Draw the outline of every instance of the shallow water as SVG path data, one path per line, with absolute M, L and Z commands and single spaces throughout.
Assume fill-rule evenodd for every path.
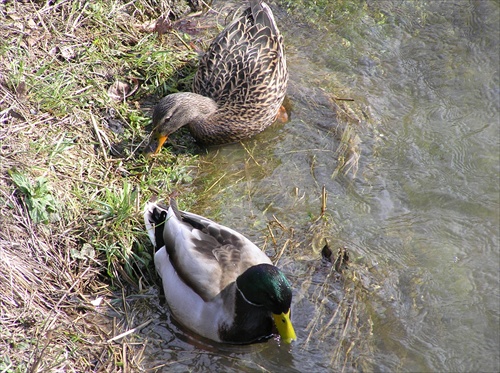
M 211 149 L 201 157 L 201 171 L 195 187 L 206 198 L 194 211 L 241 231 L 274 255 L 266 225 L 275 218 L 296 232 L 278 238 L 278 250 L 289 237 L 291 242 L 278 261 L 294 284 L 293 320 L 299 340 L 291 346 L 282 346 L 276 341 L 245 347 L 223 346 L 204 341 L 178 327 L 166 311 L 149 331 L 151 338 L 147 351 L 146 366 L 163 366 L 167 371 L 454 371 L 500 371 L 499 201 L 500 163 L 499 69 L 500 7 L 497 1 L 400 2 L 395 0 L 363 4 L 339 22 L 318 18 L 313 27 L 277 8 L 275 14 L 286 39 L 290 77 L 289 97 L 293 107 L 291 122 L 274 127 L 248 142 Z M 357 173 L 336 174 L 339 137 L 347 122 L 360 141 L 358 148 L 360 157 Z M 319 250 L 326 237 L 333 248 L 348 247 L 352 273 L 342 280 L 320 258 Z M 328 191 L 327 218 L 313 222 L 319 216 L 322 185 Z M 341 104 L 353 112 L 339 113 L 330 96 L 354 98 Z M 337 310 L 352 310 L 349 316 L 334 314 Z

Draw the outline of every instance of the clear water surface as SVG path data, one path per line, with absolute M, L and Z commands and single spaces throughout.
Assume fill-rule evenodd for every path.
M 245 233 L 272 255 L 284 248 L 278 262 L 294 284 L 293 318 L 299 341 L 288 347 L 274 340 L 253 346 L 223 346 L 204 341 L 178 326 L 165 308 L 150 330 L 151 340 L 146 352 L 146 365 L 168 371 L 234 371 L 311 372 L 330 371 L 441 372 L 500 371 L 499 196 L 500 169 L 499 74 L 500 4 L 496 0 L 403 1 L 359 2 L 333 16 L 326 11 L 308 20 L 295 8 L 285 9 L 271 3 L 286 40 L 290 77 L 289 98 L 293 108 L 291 122 L 271 128 L 251 141 L 209 150 L 202 158 L 196 187 L 206 200 L 194 210 Z M 350 271 L 342 279 L 319 256 L 325 238 L 333 249 L 346 246 L 350 255 Z M 339 140 L 348 123 L 354 152 L 360 157 L 355 168 L 337 174 Z M 275 230 L 276 246 L 269 237 L 268 223 L 276 219 L 295 232 Z M 314 221 L 319 217 L 323 185 L 328 195 L 326 218 Z M 332 97 L 354 99 L 336 101 Z

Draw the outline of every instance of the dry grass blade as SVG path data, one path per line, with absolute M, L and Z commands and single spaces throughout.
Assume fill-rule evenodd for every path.
M 360 279 L 364 276 L 364 269 L 351 262 L 347 263 L 349 257 L 345 248 L 340 249 L 327 260 L 322 258 L 321 250 L 314 246 L 323 247 L 329 240 L 325 238 L 335 230 L 331 222 L 332 218 L 326 208 L 327 189 L 323 189 L 318 211 L 318 218 L 311 217 L 311 222 L 306 232 L 296 233 L 275 217 L 268 224 L 268 237 L 265 242 L 271 242 L 277 255 L 272 258 L 274 263 L 281 259 L 280 266 L 289 270 L 292 285 L 296 292 L 294 300 L 294 309 L 300 308 L 309 310 L 308 315 L 300 315 L 309 322 L 301 330 L 305 333 L 300 348 L 309 351 L 329 351 L 328 366 L 334 371 L 344 372 L 355 371 L 370 371 L 372 362 L 370 356 L 362 356 L 371 349 L 372 324 L 368 312 L 364 308 L 366 291 Z
M 150 324 L 153 320 L 151 319 L 134 328 L 128 330 L 110 339 L 108 339 L 108 343 L 115 341 L 116 341 L 140 330 Z
M 197 57 L 191 49 L 173 39 L 161 45 L 155 34 L 146 32 L 144 25 L 164 14 L 179 15 L 189 9 L 181 0 L 160 4 L 156 1 L 23 1 L 3 2 L 0 7 L 0 110 L 0 277 L 0 371 L 58 371 L 73 372 L 96 371 L 141 371 L 143 340 L 134 325 L 146 326 L 151 318 L 145 305 L 153 297 L 148 295 L 155 277 L 146 237 L 142 231 L 141 204 L 157 190 L 165 193 L 191 180 L 190 175 L 195 158 L 188 154 L 175 157 L 165 152 L 162 162 L 153 168 L 136 151 L 147 134 L 149 101 L 168 92 L 171 83 L 179 79 L 178 71 L 182 71 L 187 86 Z M 135 81 L 134 88 L 118 101 L 110 100 L 108 90 L 115 81 Z M 108 343 L 112 336 L 126 331 L 130 333 L 118 343 Z M 123 297 L 115 292 L 117 288 L 123 289 Z

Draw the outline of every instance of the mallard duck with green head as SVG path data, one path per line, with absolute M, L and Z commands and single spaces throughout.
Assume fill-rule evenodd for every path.
M 157 203 L 150 202 L 146 205 L 144 215 L 147 231 L 153 244 L 157 250 L 154 257 L 155 266 L 162 280 L 166 300 L 173 315 L 184 326 L 202 336 L 218 342 L 240 344 L 256 342 L 273 337 L 273 323 L 284 342 L 289 343 L 297 338 L 290 319 L 292 292 L 290 284 L 283 272 L 273 265 L 270 259 L 255 245 L 242 234 L 199 215 L 179 210 L 174 199 L 171 199 L 169 208 L 164 207 Z
M 183 92 L 171 94 L 161 99 L 154 109 L 153 116 L 153 130 L 147 150 L 155 149 L 157 154 L 168 136 L 180 128 L 187 125 L 190 131 L 197 141 L 206 145 L 235 142 L 252 136 L 262 131 L 274 122 L 284 99 L 288 78 L 283 42 L 283 38 L 278 29 L 271 10 L 268 5 L 260 1 L 250 1 L 249 7 L 214 39 L 207 51 L 201 59 L 193 84 L 193 92 Z

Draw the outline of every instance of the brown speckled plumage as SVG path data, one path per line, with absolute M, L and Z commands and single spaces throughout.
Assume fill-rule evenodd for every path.
M 178 93 L 164 97 L 155 108 L 153 116 L 153 140 L 164 138 L 186 124 L 196 140 L 204 144 L 215 144 L 235 142 L 252 136 L 262 131 L 274 121 L 284 98 L 288 77 L 282 37 L 277 27 L 270 9 L 266 4 L 259 1 L 252 1 L 242 15 L 231 23 L 214 39 L 206 53 L 202 58 L 193 85 L 193 93 Z

